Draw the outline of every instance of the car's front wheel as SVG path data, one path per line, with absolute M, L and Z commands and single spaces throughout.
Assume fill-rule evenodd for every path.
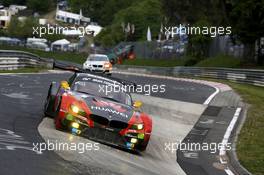
M 58 105 L 55 112 L 56 113 L 55 118 L 55 127 L 57 130 L 61 130 L 63 126 L 62 127 L 62 122 L 59 116 L 60 109 L 61 103 L 61 98 L 59 98 L 58 103 Z
M 147 148 L 149 141 L 148 139 L 148 141 L 142 144 L 139 148 L 140 151 L 145 151 Z

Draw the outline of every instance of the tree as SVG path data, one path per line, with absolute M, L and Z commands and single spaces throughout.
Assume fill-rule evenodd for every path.
M 166 15 L 169 24 L 177 24 L 184 23 L 193 24 L 200 20 L 205 18 L 206 17 L 209 22 L 216 26 L 222 24 L 226 23 L 225 6 L 223 3 L 223 0 L 206 0 L 208 1 L 200 0 L 161 0 L 161 4 L 163 13 Z
M 132 4 L 140 0 L 136 0 L 133 1 L 129 0 L 106 0 L 108 1 L 100 0 L 69 0 L 69 4 L 70 6 L 72 11 L 76 13 L 79 13 L 80 9 L 82 9 L 83 15 L 91 18 L 94 22 L 98 22 L 99 24 L 104 26 L 109 25 L 110 25 L 114 18 L 115 13 L 116 13 L 120 10 L 128 7 Z
M 255 42 L 264 36 L 264 1 L 256 0 L 248 0 L 240 1 L 236 0 L 231 5 L 230 14 L 229 12 L 230 21 L 233 31 L 233 33 L 237 39 L 241 40 L 242 42 L 245 46 L 245 56 L 249 61 L 253 61 L 254 57 L 255 49 Z
M 7 7 L 8 6 L 14 4 L 20 5 L 24 5 L 26 2 L 26 0 L 0 0 L 0 4 L 1 4 Z
M 37 26 L 37 21 L 36 19 L 32 17 L 28 17 L 25 21 L 19 21 L 16 17 L 12 17 L 9 25 L 7 31 L 7 35 L 14 37 L 23 38 L 32 37 L 33 35 L 33 27 Z
M 54 0 L 27 0 L 27 4 L 28 8 L 33 10 L 35 12 L 44 13 L 49 11 L 53 8 L 51 7 L 55 7 L 55 3 Z
M 201 34 L 198 34 L 194 35 L 190 35 L 189 38 L 189 45 L 188 49 L 190 52 L 191 56 L 192 56 L 198 59 L 197 60 L 205 58 L 208 54 L 209 47 L 210 41 L 213 39 L 208 35 Z M 209 28 L 210 27 L 210 23 L 205 19 L 197 21 L 193 26 L 195 27 L 199 27 L 200 28 L 205 27 Z
M 187 23 L 191 25 L 195 24 L 198 21 L 206 18 L 207 21 L 213 26 L 227 26 L 227 25 L 232 27 L 232 36 L 234 39 L 234 41 L 238 41 L 242 42 L 245 46 L 245 57 L 249 60 L 253 61 L 255 50 L 255 42 L 264 36 L 264 0 L 246 0 L 242 1 L 238 0 L 211 0 L 207 1 L 201 0 L 161 0 L 163 12 L 166 16 L 168 24 L 172 24 L 176 25 L 180 23 Z
M 69 4 L 71 8 L 72 11 L 76 13 L 79 13 L 80 9 L 82 9 L 83 15 L 89 17 L 94 21 L 100 22 L 98 20 L 100 19 L 101 11 L 101 10 L 105 3 L 104 0 L 69 0 Z
M 100 42 L 105 43 L 106 39 L 104 38 L 111 38 L 112 36 L 112 43 L 116 44 L 121 41 L 125 39 L 125 33 L 124 33 L 121 25 L 122 23 L 126 25 L 129 23 L 134 25 L 135 27 L 135 33 L 127 39 L 129 41 L 146 40 L 146 37 L 148 25 L 151 29 L 152 33 L 153 36 L 157 36 L 159 32 L 162 17 L 161 8 L 159 0 L 144 0 L 136 3 L 134 3 L 130 6 L 128 8 L 122 9 L 115 14 L 114 19 L 111 26 L 106 27 L 106 28 L 105 32 L 100 33 L 96 40 Z
M 176 26 L 180 24 L 186 24 L 192 27 L 198 27 L 203 28 L 201 27 L 220 26 L 227 26 L 227 18 L 224 0 L 210 0 L 206 1 L 202 0 L 161 0 L 162 11 L 166 16 L 165 25 L 170 26 Z M 207 35 L 199 34 L 200 35 L 195 34 L 191 34 L 187 37 L 189 37 L 188 49 L 188 53 L 198 59 L 205 58 L 208 54 L 208 50 L 211 39 L 211 37 Z

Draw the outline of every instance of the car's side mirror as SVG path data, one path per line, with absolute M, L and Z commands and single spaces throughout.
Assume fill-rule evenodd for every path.
M 70 89 L 70 87 L 67 81 L 61 81 L 60 86 L 62 87 L 60 88 L 66 89 Z
M 133 104 L 134 107 L 136 108 L 140 108 L 141 107 L 143 103 L 140 101 L 135 101 Z

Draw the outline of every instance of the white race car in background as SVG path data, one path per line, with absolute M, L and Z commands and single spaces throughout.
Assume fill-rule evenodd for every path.
M 90 54 L 86 61 L 83 65 L 83 69 L 86 70 L 88 70 L 94 72 L 99 72 L 104 73 L 110 75 L 111 75 L 112 69 L 112 64 L 111 64 L 107 55 L 99 54 Z

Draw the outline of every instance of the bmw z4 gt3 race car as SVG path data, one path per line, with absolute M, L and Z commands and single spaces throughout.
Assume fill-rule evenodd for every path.
M 53 82 L 50 86 L 44 109 L 46 115 L 54 117 L 56 129 L 68 131 L 73 134 L 82 136 L 100 142 L 135 151 L 144 151 L 148 144 L 151 135 L 152 127 L 152 119 L 146 114 L 140 111 L 141 102 L 137 101 L 133 103 L 131 96 L 128 92 L 120 91 L 111 91 L 106 94 L 102 87 L 111 86 L 118 87 L 124 87 L 124 83 L 113 78 L 84 73 L 76 73 L 67 81 L 63 81 L 60 83 Z

